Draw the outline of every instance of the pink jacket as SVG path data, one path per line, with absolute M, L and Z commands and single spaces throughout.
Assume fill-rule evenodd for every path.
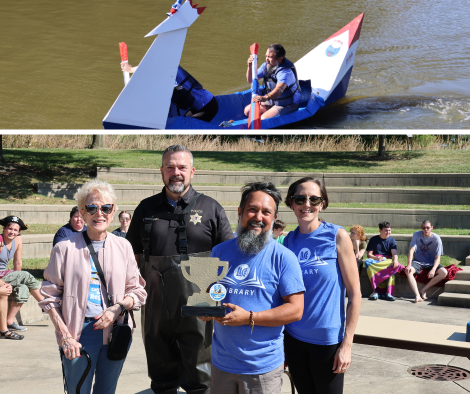
M 89 289 L 91 282 L 91 274 L 90 253 L 81 232 L 71 236 L 69 239 L 59 242 L 52 250 L 49 263 L 44 272 L 44 279 L 41 289 L 41 294 L 46 298 L 38 304 L 46 311 L 52 308 L 60 308 L 65 324 L 74 338 L 79 341 L 84 321 Z M 133 251 L 129 242 L 125 239 L 108 232 L 104 248 L 98 250 L 98 258 L 103 270 L 109 293 L 111 295 L 113 305 L 128 296 L 134 298 L 134 307 L 138 307 L 146 303 L 147 294 L 144 288 L 145 282 L 139 272 Z M 103 330 L 103 344 L 107 344 L 113 325 Z M 101 293 L 105 308 L 109 306 L 108 299 L 103 285 L 101 283 Z M 56 332 L 57 342 L 61 346 L 62 338 Z M 123 317 L 119 317 L 118 323 L 123 325 Z M 133 327 L 133 320 L 129 317 L 129 326 Z

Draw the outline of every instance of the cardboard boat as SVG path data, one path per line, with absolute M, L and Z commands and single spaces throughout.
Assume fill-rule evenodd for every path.
M 244 114 L 244 108 L 251 102 L 251 89 L 227 95 L 215 96 L 219 106 L 218 113 L 211 122 L 205 122 L 195 118 L 180 116 L 172 109 L 171 98 L 188 28 L 193 24 L 206 8 L 191 4 L 193 0 L 188 0 L 174 13 L 149 33 L 146 37 L 158 35 L 142 60 L 137 70 L 122 91 L 102 122 L 105 129 L 216 129 L 228 131 L 232 129 L 248 129 L 247 118 Z M 321 108 L 345 96 L 349 84 L 364 16 L 363 12 L 349 23 L 300 59 L 295 64 L 301 89 L 302 101 L 298 110 L 292 113 L 267 119 L 261 121 L 261 129 L 268 129 L 287 126 L 311 117 Z M 221 127 L 221 122 L 232 120 L 229 127 Z M 160 60 L 165 53 L 165 63 Z

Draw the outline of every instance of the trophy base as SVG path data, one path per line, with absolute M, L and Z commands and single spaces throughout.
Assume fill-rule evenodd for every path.
M 197 306 L 191 306 L 183 305 L 182 308 L 182 316 L 208 317 L 222 317 L 226 316 L 226 306 L 209 306 L 205 307 Z

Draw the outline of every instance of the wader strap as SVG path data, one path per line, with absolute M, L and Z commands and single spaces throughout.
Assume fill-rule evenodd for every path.
M 179 214 L 164 212 L 148 217 L 144 217 L 143 221 L 144 221 L 143 251 L 145 262 L 149 263 L 149 246 L 153 221 L 162 219 L 165 220 L 173 220 L 177 221 L 179 225 L 177 229 L 179 234 L 178 251 L 181 256 L 181 260 L 188 260 L 188 247 L 186 230 L 185 219 L 186 214 L 191 211 L 201 193 L 196 193 L 196 194 L 182 213 Z

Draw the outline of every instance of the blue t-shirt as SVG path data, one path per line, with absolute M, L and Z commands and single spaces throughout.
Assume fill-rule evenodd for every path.
M 337 231 L 342 227 L 322 221 L 320 225 L 314 232 L 307 234 L 300 233 L 299 228 L 287 235 L 283 244 L 296 255 L 301 269 L 306 290 L 304 297 L 304 312 L 301 320 L 286 325 L 286 331 L 296 339 L 309 343 L 321 345 L 331 345 L 339 343 L 344 339 L 345 301 L 346 292 L 338 262 L 338 256 L 336 242 Z
M 193 106 L 193 110 L 200 110 L 211 101 L 214 96 L 208 90 L 202 89 L 192 88 L 191 92 L 195 99 Z M 177 71 L 177 75 L 175 83 L 175 86 L 181 83 L 185 78 L 184 70 L 180 65 Z M 186 89 L 190 89 L 191 85 L 190 81 L 186 81 L 183 85 Z
M 426 238 L 423 233 L 423 231 L 418 231 L 413 234 L 411 242 L 409 247 L 416 247 L 414 255 L 414 260 L 421 262 L 425 266 L 433 266 L 434 264 L 435 256 L 439 255 L 443 255 L 443 249 L 442 242 L 440 238 L 436 233 L 432 233 L 430 237 Z
M 88 296 L 87 305 L 85 313 L 85 317 L 95 317 L 99 315 L 103 310 L 103 303 L 101 295 L 100 282 L 100 278 L 93 258 L 90 255 L 91 273 L 91 281 L 89 289 Z M 101 241 L 91 241 L 93 247 L 97 255 L 100 249 L 104 247 L 105 240 Z
M 277 83 L 285 83 L 288 87 L 296 83 L 296 79 L 294 74 L 291 69 L 285 69 L 279 71 L 276 75 Z M 266 61 L 258 69 L 258 79 L 264 78 L 264 71 L 266 67 Z M 301 102 L 301 93 L 297 90 L 294 95 L 293 102 L 297 104 Z M 296 88 L 295 84 L 292 89 Z
M 373 251 L 373 254 L 376 255 L 393 256 L 391 250 L 393 249 L 397 252 L 397 245 L 395 239 L 391 237 L 384 239 L 381 238 L 379 234 L 378 236 L 374 236 L 370 239 L 366 249 L 366 251 Z
M 236 238 L 218 245 L 213 248 L 211 256 L 230 263 L 227 275 L 219 282 L 227 288 L 227 294 L 222 303 L 232 303 L 246 310 L 256 312 L 276 308 L 284 303 L 282 297 L 304 291 L 305 289 L 297 260 L 294 254 L 272 239 L 257 255 L 246 255 L 239 250 Z M 225 372 L 239 374 L 261 374 L 269 372 L 280 366 L 284 361 L 283 338 L 283 326 L 274 327 L 256 326 L 256 320 L 252 335 L 250 325 L 231 327 L 216 323 L 213 337 L 212 356 L 212 362 L 215 367 Z
M 57 232 L 54 237 L 53 242 L 53 246 L 54 246 L 59 242 L 69 238 L 72 235 L 78 232 L 78 231 L 73 228 L 70 223 L 67 223 L 67 224 L 61 227 Z M 86 231 L 87 227 L 86 228 L 86 224 L 81 231 Z

